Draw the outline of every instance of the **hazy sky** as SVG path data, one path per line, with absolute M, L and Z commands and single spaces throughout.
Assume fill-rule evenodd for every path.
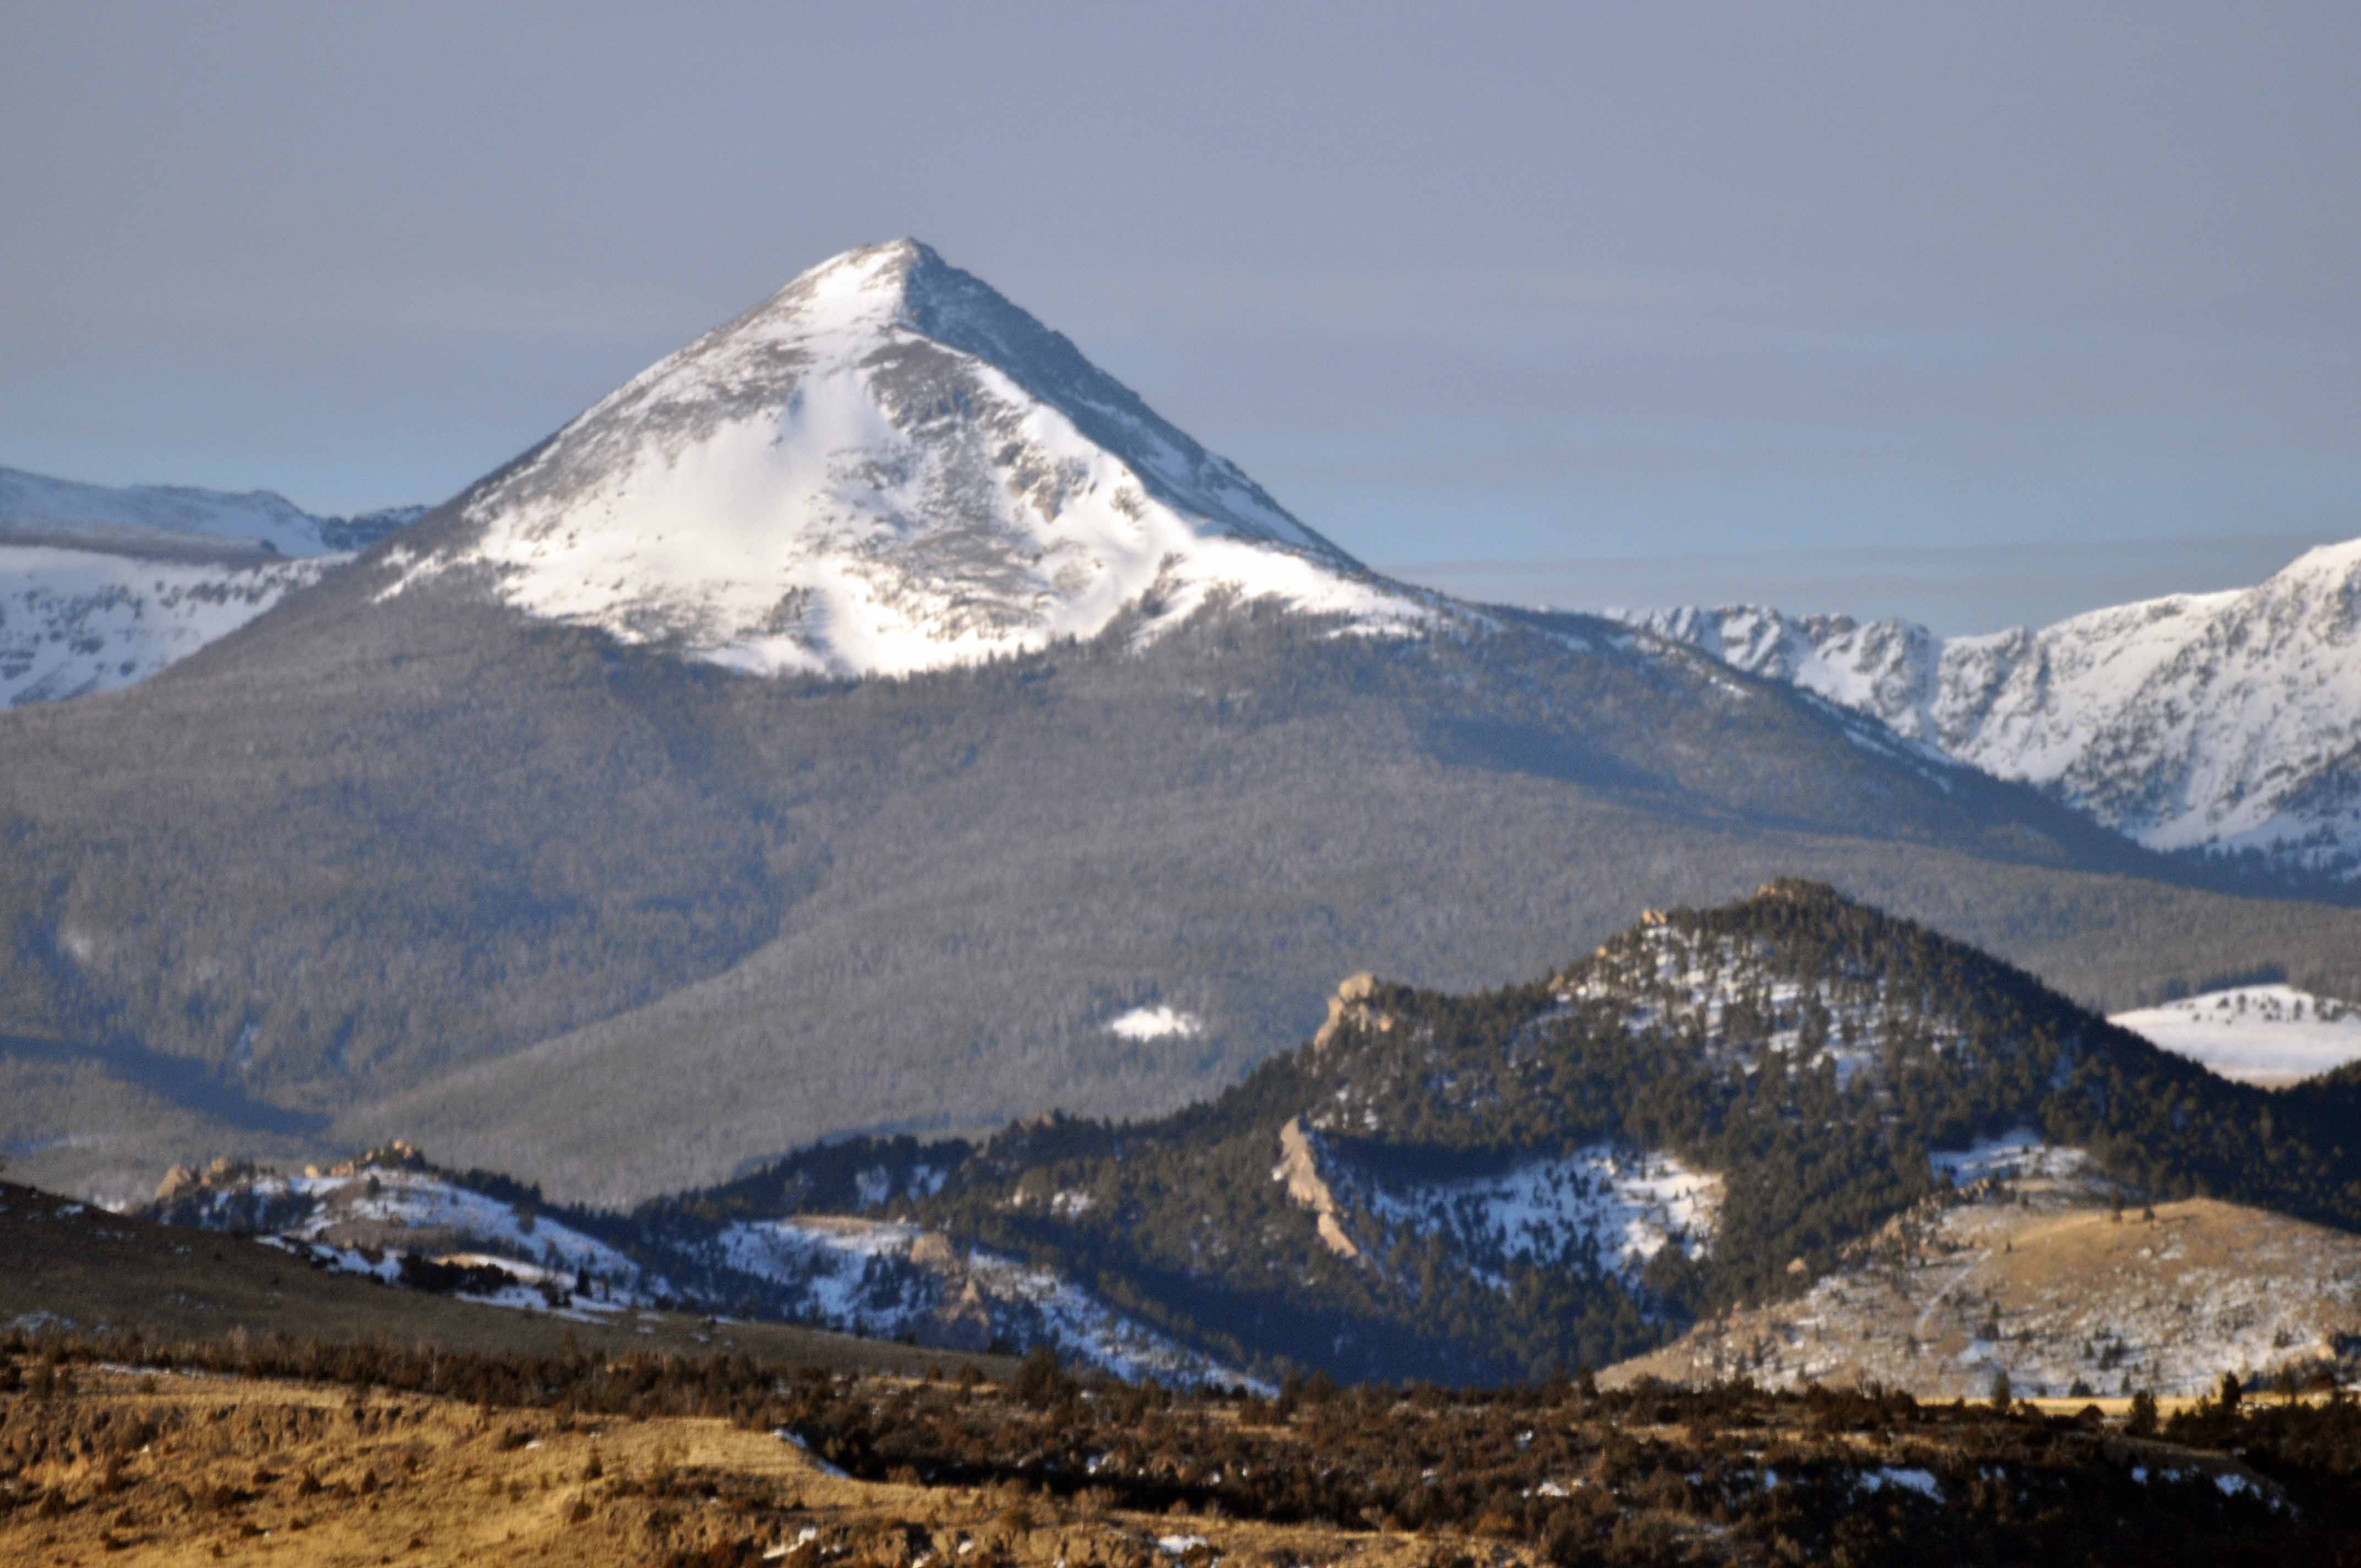
M 1002 288 L 1348 548 L 1377 564 L 1488 562 L 1499 592 L 1545 561 L 1580 603 L 1591 558 L 1655 558 L 1708 574 L 1872 544 L 1936 565 L 1936 608 L 1972 625 L 2034 602 L 2057 546 L 2103 578 L 2154 570 L 2168 537 L 2192 560 L 2264 559 L 2286 543 L 2361 534 L 2360 5 L 1378 5 L 781 6 L 19 4 L 0 33 L 0 463 L 87 478 L 271 486 L 321 510 L 439 498 L 516 452 L 643 365 L 836 250 L 906 232 Z M 1883 608 L 1872 572 L 1814 587 L 1798 608 Z M 1946 605 L 1941 559 L 1984 566 Z

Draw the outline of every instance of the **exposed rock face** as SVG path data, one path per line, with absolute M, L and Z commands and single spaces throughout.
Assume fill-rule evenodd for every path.
M 1339 1222 L 1339 1209 L 1332 1190 L 1319 1171 L 1315 1148 L 1299 1116 L 1289 1120 L 1281 1129 L 1279 1136 L 1281 1157 L 1273 1178 L 1284 1182 L 1290 1201 L 1315 1212 L 1319 1239 L 1331 1252 L 1342 1257 L 1358 1259 L 1361 1252 Z
M 1365 970 L 1344 981 L 1327 1003 L 1327 1016 L 1313 1036 L 1312 1047 L 1315 1051 L 1325 1047 L 1347 1024 L 1389 1032 L 1394 1023 L 1389 1015 L 1368 1005 L 1368 999 L 1376 993 L 1376 976 Z

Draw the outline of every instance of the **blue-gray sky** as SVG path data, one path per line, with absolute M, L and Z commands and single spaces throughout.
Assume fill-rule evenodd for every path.
M 14 5 L 0 66 L 0 462 L 82 478 L 273 486 L 320 510 L 438 498 L 514 453 L 640 367 L 833 251 L 906 232 L 997 284 L 1351 550 L 1484 591 L 1554 599 L 1729 598 L 1766 580 L 1798 608 L 1915 609 L 1959 630 L 2050 610 L 2155 575 L 2171 560 L 2231 582 L 2301 542 L 2361 534 L 2360 5 L 605 5 L 512 1 L 500 5 Z

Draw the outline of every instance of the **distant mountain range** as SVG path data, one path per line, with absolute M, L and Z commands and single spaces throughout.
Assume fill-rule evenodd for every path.
M 243 624 L 358 550 L 423 514 L 423 507 L 396 508 L 354 517 L 314 517 L 269 490 L 236 493 L 175 487 L 111 488 L 65 481 L 0 466 L 0 707 L 68 698 L 134 684 Z
M 2148 851 L 2028 784 L 1996 780 L 1828 701 L 1611 620 L 1461 603 L 1368 572 L 982 281 L 906 240 L 837 257 L 632 381 L 508 465 L 128 691 L 0 712 L 0 1137 L 36 1179 L 117 1192 L 209 1147 L 334 1157 L 395 1135 L 581 1197 L 618 1201 L 722 1179 L 781 1150 L 858 1132 L 979 1133 L 1032 1112 L 1150 1114 L 1214 1092 L 1309 1031 L 1336 975 L 1365 969 L 1454 990 L 1507 982 L 1612 934 L 1636 906 L 1716 903 L 1779 875 L 1810 875 L 1992 947 L 2084 1002 L 2126 1008 L 2268 968 L 2325 995 L 2361 991 L 2361 911 L 2254 894 L 2258 884 Z
M 1910 622 L 1788 614 L 1752 606 L 1622 613 L 1629 623 L 1700 649 L 1739 668 L 1794 684 L 1883 722 L 1899 735 L 1997 776 L 2031 782 L 2152 849 L 2236 857 L 2287 872 L 2350 880 L 2361 874 L 2361 540 L 2312 550 L 2255 588 L 2176 596 L 2092 611 L 2046 628 L 1942 639 Z

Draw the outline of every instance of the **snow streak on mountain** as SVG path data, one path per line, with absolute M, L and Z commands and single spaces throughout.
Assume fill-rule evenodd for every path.
M 1700 648 L 1744 670 L 1785 680 L 1882 720 L 1904 736 L 2000 776 L 2034 782 L 2155 850 L 2254 850 L 2290 869 L 2361 877 L 2361 540 L 2314 549 L 2256 588 L 2169 597 L 2089 612 L 2045 628 L 1942 640 L 1912 622 L 1786 614 L 1753 606 L 1618 613 L 1629 622 Z
M 0 707 L 63 699 L 134 684 L 246 623 L 357 549 L 423 514 L 423 507 L 398 508 L 351 518 L 313 516 L 269 490 L 235 493 L 176 487 L 103 488 L 0 467 Z
M 1224 592 L 1346 616 L 1373 629 L 1407 625 L 1427 613 L 1416 593 L 1382 581 L 1290 515 L 1233 465 L 1204 450 L 1038 322 L 923 245 L 906 239 L 843 254 L 803 274 L 761 305 L 643 372 L 462 500 L 465 529 L 390 558 L 401 573 L 385 593 L 461 569 L 485 570 L 513 608 L 757 673 L 900 674 L 1037 648 L 1062 636 L 1091 636 L 1135 605 L 1151 631 Z

